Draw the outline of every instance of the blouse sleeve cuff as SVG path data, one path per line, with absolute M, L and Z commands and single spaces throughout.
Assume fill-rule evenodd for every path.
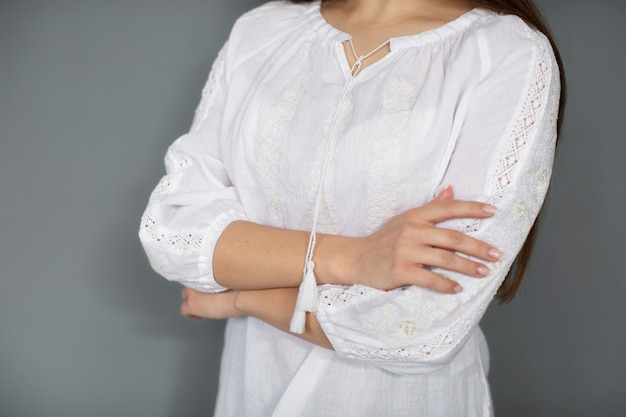
M 189 281 L 182 283 L 186 286 L 204 292 L 221 292 L 230 289 L 223 286 L 216 282 L 213 271 L 213 258 L 216 244 L 219 238 L 226 228 L 234 221 L 247 219 L 244 213 L 236 209 L 230 209 L 219 214 L 207 228 L 202 244 L 198 261 L 198 274 L 201 278 L 197 281 Z

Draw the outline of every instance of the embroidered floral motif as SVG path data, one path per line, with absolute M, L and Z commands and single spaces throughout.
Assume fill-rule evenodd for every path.
M 403 319 L 400 326 L 400 330 L 403 335 L 407 337 L 411 337 L 412 336 L 416 333 L 417 329 L 417 327 L 416 322 L 409 318 L 404 318 L 406 319 Z
M 556 128 L 557 122 L 557 117 L 555 112 L 551 112 L 548 118 L 549 122 L 549 126 L 553 128 Z
M 515 211 L 518 216 L 521 217 L 525 216 L 527 211 L 527 206 L 525 201 L 521 200 L 519 200 L 515 205 Z
M 213 64 L 206 83 L 202 91 L 201 101 L 196 110 L 190 131 L 197 131 L 202 123 L 205 121 L 209 110 L 213 106 L 215 97 L 219 86 L 218 80 L 222 77 L 224 70 L 224 55 L 228 45 L 226 42 L 219 52 Z
M 538 183 L 543 186 L 547 185 L 549 178 L 548 170 L 545 168 L 541 169 L 538 176 Z
M 280 171 L 277 167 L 281 156 L 280 152 L 292 119 L 312 78 L 313 74 L 309 72 L 298 77 L 282 94 L 266 119 L 262 122 L 258 150 L 257 168 L 260 182 L 268 206 L 270 223 L 274 227 L 283 227 L 284 223 L 281 202 L 279 196 L 278 186 L 281 182 L 279 176 Z
M 396 204 L 397 183 L 399 152 L 399 142 L 401 135 L 405 132 L 408 121 L 411 99 L 414 94 L 415 87 L 406 80 L 391 79 L 386 85 L 382 95 L 380 114 L 374 133 L 371 156 L 372 162 L 371 168 L 368 174 L 367 185 L 368 212 L 367 231 L 370 234 L 395 215 L 394 208 Z

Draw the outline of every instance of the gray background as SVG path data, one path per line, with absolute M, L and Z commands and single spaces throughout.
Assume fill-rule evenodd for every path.
M 179 287 L 160 279 L 149 268 L 136 237 L 139 219 L 151 190 L 163 172 L 162 158 L 168 144 L 187 129 L 211 62 L 236 16 L 261 1 L 177 0 L 99 0 L 3 0 L 0 9 L 0 416 L 210 416 L 214 404 L 223 322 L 190 322 L 178 317 Z M 622 1 L 539 0 L 561 45 L 569 78 L 570 101 L 550 199 L 529 276 L 518 299 L 506 307 L 492 306 L 483 322 L 492 350 L 492 386 L 498 416 L 623 416 L 626 411 L 626 331 L 625 163 L 626 4 Z

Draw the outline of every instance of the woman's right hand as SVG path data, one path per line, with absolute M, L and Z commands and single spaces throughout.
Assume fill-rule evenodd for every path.
M 391 219 L 372 235 L 358 239 L 352 247 L 348 270 L 352 272 L 349 281 L 353 284 L 361 284 L 384 290 L 410 285 L 420 286 L 444 293 L 457 293 L 463 290 L 459 284 L 430 270 L 431 266 L 479 278 L 487 276 L 490 271 L 486 265 L 466 258 L 461 254 L 493 262 L 503 257 L 501 252 L 487 243 L 457 231 L 436 227 L 437 223 L 456 218 L 489 218 L 497 212 L 495 207 L 478 202 L 454 200 L 452 187 L 447 187 L 434 199 L 423 206 L 408 211 Z

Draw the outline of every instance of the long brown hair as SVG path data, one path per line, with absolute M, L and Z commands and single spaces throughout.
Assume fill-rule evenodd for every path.
M 471 3 L 475 6 L 506 14 L 516 15 L 545 35 L 551 44 L 558 64 L 561 84 L 560 99 L 557 124 L 557 139 L 560 135 L 566 99 L 566 83 L 561 56 L 547 23 L 540 11 L 532 0 L 471 0 Z M 528 265 L 537 233 L 539 220 L 541 216 L 541 211 L 531 229 L 519 253 L 499 290 L 497 296 L 502 304 L 512 300 L 520 285 Z M 289 0 L 293 3 L 310 3 L 316 0 Z

